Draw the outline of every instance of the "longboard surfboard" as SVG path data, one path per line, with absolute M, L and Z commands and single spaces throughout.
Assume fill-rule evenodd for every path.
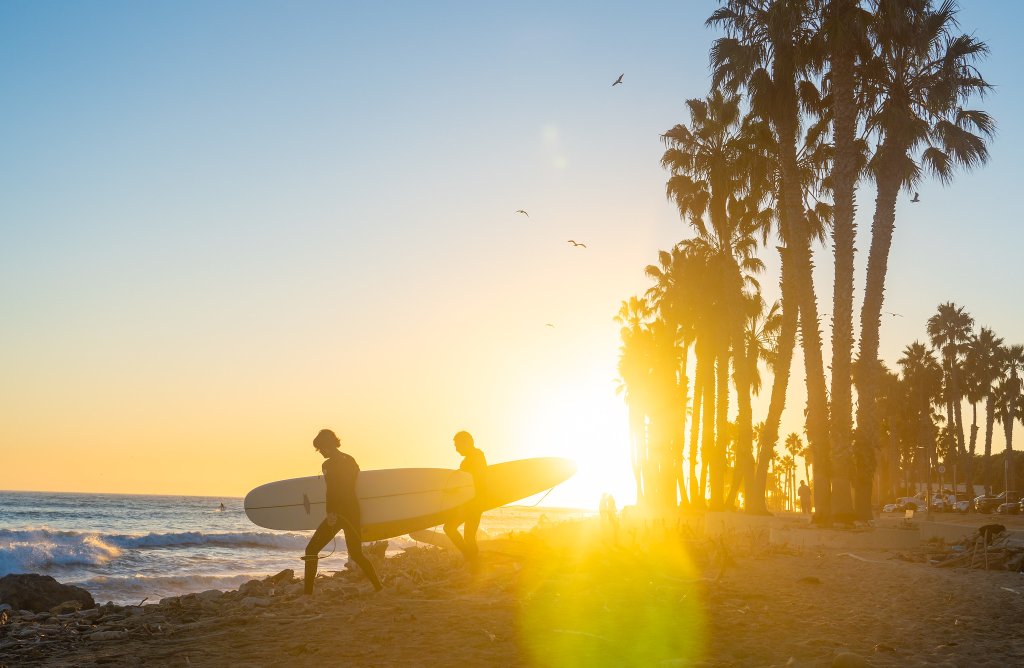
M 393 537 L 439 525 L 459 516 L 469 501 L 482 510 L 496 508 L 547 490 L 569 478 L 576 470 L 571 460 L 550 457 L 516 460 L 488 466 L 482 491 L 478 494 L 472 476 L 465 472 L 446 469 L 387 469 L 362 471 L 357 479 L 356 490 L 361 506 L 363 541 L 370 541 Z M 326 489 L 323 476 L 310 476 L 269 483 L 253 489 L 244 500 L 245 512 L 252 522 L 264 528 L 288 530 L 313 530 L 326 518 Z
M 401 535 L 411 530 L 428 528 L 444 522 L 450 514 L 475 495 L 472 476 L 465 472 L 446 469 L 403 468 L 361 471 L 357 479 L 356 492 L 360 502 L 363 541 L 371 541 Z M 253 523 L 264 528 L 283 530 L 313 530 L 326 518 L 326 486 L 323 475 L 290 479 L 268 483 L 255 488 L 245 496 L 244 506 L 246 514 Z

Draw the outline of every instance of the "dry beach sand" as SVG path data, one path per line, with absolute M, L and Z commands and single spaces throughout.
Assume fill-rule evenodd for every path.
M 1018 572 L 936 566 L 936 562 L 956 553 L 936 541 L 886 547 L 887 536 L 913 536 L 923 524 L 898 529 L 901 519 L 881 518 L 874 528 L 842 531 L 811 528 L 797 515 L 725 522 L 713 532 L 691 521 L 686 527 L 622 527 L 615 547 L 598 519 L 568 522 L 486 542 L 478 572 L 469 573 L 456 555 L 436 547 L 413 548 L 380 564 L 386 590 L 374 595 L 359 576 L 343 571 L 319 578 L 313 599 L 297 596 L 302 584 L 285 573 L 275 579 L 249 582 L 236 592 L 208 592 L 136 607 L 107 607 L 60 615 L 10 615 L 0 627 L 0 666 L 158 665 L 163 666 L 785 666 L 1024 666 L 1024 577 Z M 971 515 L 939 519 L 975 525 L 997 521 L 1012 529 L 1024 529 L 1022 519 Z M 340 560 L 326 560 L 321 568 L 341 567 Z

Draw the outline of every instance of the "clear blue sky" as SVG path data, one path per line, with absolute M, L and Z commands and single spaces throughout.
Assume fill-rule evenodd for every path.
M 688 232 L 664 198 L 660 133 L 686 119 L 683 102 L 708 91 L 707 51 L 715 35 L 702 25 L 716 3 L 493 3 L 7 2 L 0 5 L 0 232 L 0 305 L 6 317 L 0 336 L 0 458 L 13 462 L 0 473 L 0 487 L 239 493 L 269 479 L 316 471 L 306 443 L 320 426 L 335 426 L 365 467 L 454 465 L 450 434 L 470 428 L 494 461 L 536 454 L 601 455 L 609 489 L 629 494 L 623 411 L 614 391 L 617 327 L 611 319 L 620 301 L 648 287 L 642 268 Z M 972 2 L 961 13 L 962 27 L 990 43 L 992 56 L 981 68 L 997 89 L 984 105 L 1000 123 L 990 165 L 947 186 L 921 184 L 921 204 L 900 203 L 885 309 L 903 313 L 883 329 L 882 356 L 892 363 L 941 301 L 954 300 L 1011 342 L 1024 342 L 1019 257 L 1024 244 L 1016 197 L 1021 181 L 1021 6 L 1011 2 Z M 821 311 L 831 310 L 831 251 L 823 247 L 818 255 Z M 873 193 L 868 185 L 858 192 L 862 232 L 869 226 Z M 802 400 L 796 393 L 785 418 L 797 430 Z M 862 283 L 867 237 L 860 235 L 858 289 Z M 586 251 L 567 246 L 569 237 L 589 244 Z M 599 492 L 594 483 L 569 501 Z

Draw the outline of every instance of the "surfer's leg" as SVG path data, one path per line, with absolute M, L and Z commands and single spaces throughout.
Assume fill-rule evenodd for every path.
M 360 568 L 371 583 L 376 591 L 382 590 L 382 585 L 372 564 L 363 552 L 361 546 L 362 542 L 360 530 L 342 518 L 338 518 L 344 527 L 346 547 L 349 558 L 353 560 Z
M 464 541 L 465 547 L 463 551 L 466 556 L 467 560 L 475 560 L 478 556 L 478 549 L 476 541 L 476 536 L 481 519 L 481 513 L 472 510 L 468 515 L 465 523 L 464 532 Z
M 461 518 L 459 519 L 452 520 L 444 524 L 444 532 L 461 553 L 466 554 L 466 545 L 457 528 L 462 524 Z
M 304 576 L 304 592 L 307 596 L 312 594 L 318 566 L 318 553 L 337 533 L 340 527 L 336 524 L 333 528 L 324 520 L 317 528 L 306 547 L 303 559 L 305 563 Z

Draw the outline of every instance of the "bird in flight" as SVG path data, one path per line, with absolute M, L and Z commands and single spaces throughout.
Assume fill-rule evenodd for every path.
M 903 317 L 902 314 L 897 313 L 893 312 L 883 312 L 889 315 L 899 317 Z
M 574 240 L 571 239 L 567 241 L 570 243 L 575 247 L 578 247 L 587 248 L 586 244 L 578 242 Z
M 613 86 L 618 85 L 623 83 L 623 81 L 624 73 L 619 75 L 619 76 L 616 80 L 612 85 Z
M 916 203 L 920 201 L 918 192 L 914 192 L 914 197 L 910 200 L 912 203 Z
M 523 216 L 529 217 L 529 215 L 525 210 L 519 209 L 520 210 L 516 210 L 515 213 L 525 215 Z
M 546 327 L 554 328 L 555 326 L 554 324 L 550 323 L 546 323 Z

